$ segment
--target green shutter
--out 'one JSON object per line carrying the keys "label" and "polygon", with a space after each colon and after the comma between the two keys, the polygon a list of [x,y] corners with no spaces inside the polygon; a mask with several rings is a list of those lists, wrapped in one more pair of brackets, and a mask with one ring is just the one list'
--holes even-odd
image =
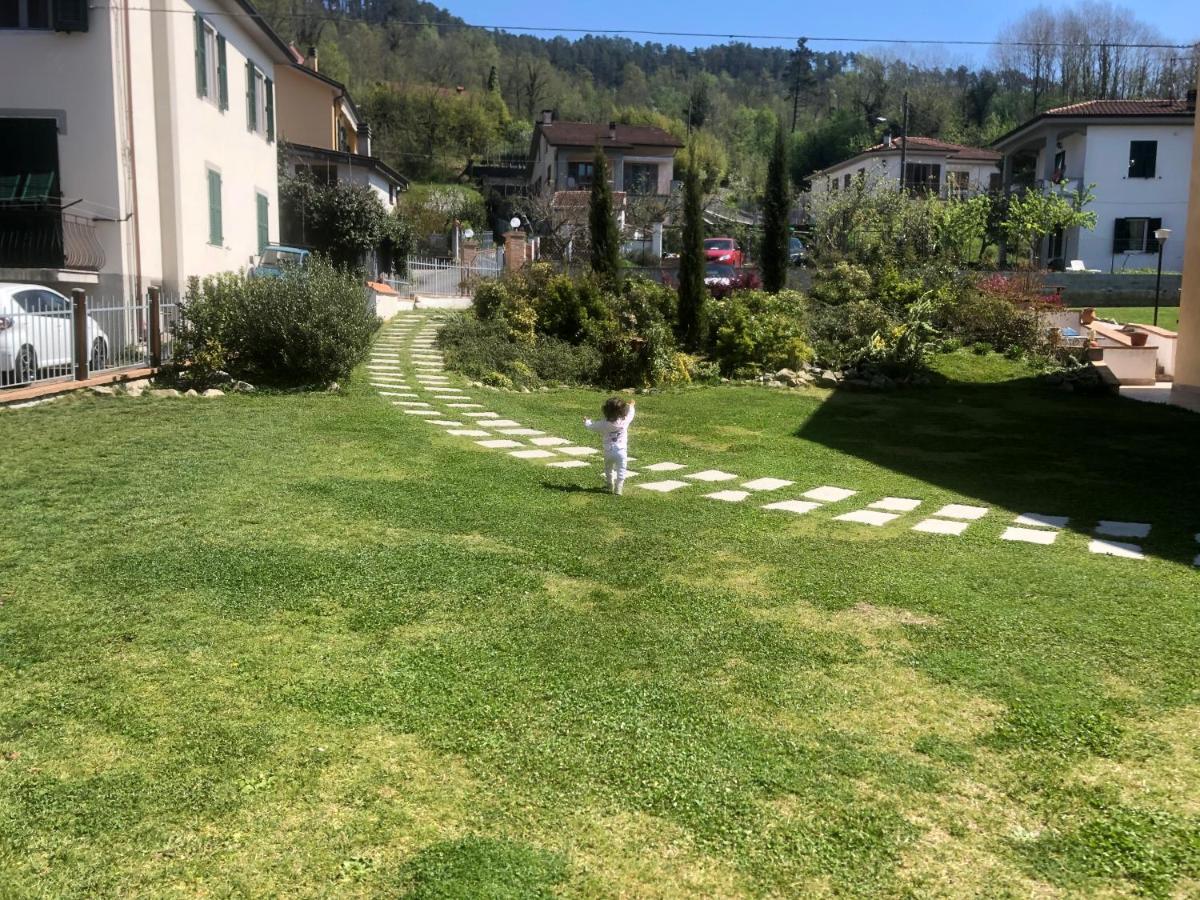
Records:
{"label": "green shutter", "polygon": [[257,228],[259,253],[263,253],[262,252],[269,242],[269,198],[265,195],[260,193],[256,195],[257,207]]}
{"label": "green shutter", "polygon": [[255,75],[253,63],[247,60],[246,65],[246,76],[247,120],[248,130],[252,132],[257,130],[254,77]]}
{"label": "green shutter", "polygon": [[209,219],[209,243],[216,246],[223,246],[222,214],[222,181],[219,173],[208,169]]}
{"label": "green shutter", "polygon": [[53,0],[52,6],[53,16],[53,25],[56,31],[71,33],[72,32],[88,32],[88,5],[87,0]]}
{"label": "green shutter", "polygon": [[268,142],[274,142],[275,138],[274,103],[273,80],[269,78],[265,78],[265,109],[267,138]]}
{"label": "green shutter", "polygon": [[1159,241],[1154,235],[1155,231],[1162,228],[1162,218],[1150,218],[1147,220],[1146,247],[1146,251],[1150,253],[1157,253],[1159,249]]}
{"label": "green shutter", "polygon": [[203,18],[198,14],[194,14],[195,30],[195,67],[197,96],[202,98],[207,96],[207,71],[205,42],[204,37],[205,28]]}
{"label": "green shutter", "polygon": [[226,39],[218,34],[217,39],[218,63],[218,86],[219,108],[222,112],[229,108],[227,65]]}
{"label": "green shutter", "polygon": [[1127,252],[1129,248],[1130,232],[1128,221],[1126,218],[1116,218],[1114,224],[1112,253],[1117,254]]}

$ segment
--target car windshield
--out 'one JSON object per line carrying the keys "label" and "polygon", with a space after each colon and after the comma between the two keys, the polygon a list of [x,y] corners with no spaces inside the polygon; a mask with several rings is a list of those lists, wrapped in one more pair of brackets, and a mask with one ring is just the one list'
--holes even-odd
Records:
{"label": "car windshield", "polygon": [[794,237],[789,240],[790,247],[793,251],[803,249],[803,244],[800,239]]}
{"label": "car windshield", "polygon": [[728,265],[707,265],[705,274],[707,278],[724,278],[726,279],[735,277],[735,271],[733,267]]}
{"label": "car windshield", "polygon": [[278,248],[269,248],[262,253],[261,265],[265,266],[280,267],[285,264],[298,265],[302,263],[303,259],[303,254],[298,251],[291,251]]}
{"label": "car windshield", "polygon": [[727,239],[712,239],[704,241],[705,250],[734,250],[734,241]]}

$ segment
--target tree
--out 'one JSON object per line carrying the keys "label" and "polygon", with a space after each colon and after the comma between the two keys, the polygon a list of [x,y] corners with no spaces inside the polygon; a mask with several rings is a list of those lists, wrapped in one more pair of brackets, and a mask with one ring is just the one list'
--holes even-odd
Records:
{"label": "tree", "polygon": [[685,176],[682,240],[679,271],[678,314],[680,337],[685,347],[696,351],[702,343],[704,328],[704,305],[706,297],[705,272],[703,206],[700,185],[700,176],[695,156],[690,154]]}
{"label": "tree", "polygon": [[280,185],[281,237],[283,241],[324,253],[339,267],[362,268],[380,246],[387,242],[391,245],[403,244],[405,254],[410,240],[403,226],[389,215],[372,189],[364,184],[341,182],[330,185],[317,184],[308,177],[282,178]]}
{"label": "tree", "polygon": [[766,191],[763,204],[764,235],[761,256],[761,267],[764,290],[776,294],[785,287],[787,276],[789,237],[790,194],[788,180],[787,152],[783,130],[781,125],[777,130],[767,173]]}
{"label": "tree", "polygon": [[593,174],[589,210],[589,227],[591,246],[591,270],[610,284],[614,285],[620,280],[620,238],[614,214],[612,190],[609,182],[608,165],[602,149],[597,146],[594,157]]}
{"label": "tree", "polygon": [[1010,197],[1000,228],[1010,247],[1019,253],[1027,253],[1031,263],[1042,239],[1059,230],[1075,227],[1095,229],[1097,218],[1095,211],[1087,211],[1083,208],[1094,200],[1093,184],[1086,188],[1069,193],[1064,190],[1046,193],[1032,189]]}
{"label": "tree", "polygon": [[791,133],[796,131],[800,97],[811,87],[815,80],[813,73],[813,51],[807,48],[807,38],[800,38],[789,59],[787,75],[788,83],[788,94],[792,104]]}

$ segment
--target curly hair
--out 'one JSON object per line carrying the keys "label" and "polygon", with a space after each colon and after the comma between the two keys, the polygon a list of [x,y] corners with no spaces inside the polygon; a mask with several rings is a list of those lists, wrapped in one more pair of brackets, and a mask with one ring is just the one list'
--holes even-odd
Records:
{"label": "curly hair", "polygon": [[603,403],[602,411],[606,420],[610,422],[615,422],[624,418],[629,410],[629,403],[623,399],[618,397],[611,397]]}

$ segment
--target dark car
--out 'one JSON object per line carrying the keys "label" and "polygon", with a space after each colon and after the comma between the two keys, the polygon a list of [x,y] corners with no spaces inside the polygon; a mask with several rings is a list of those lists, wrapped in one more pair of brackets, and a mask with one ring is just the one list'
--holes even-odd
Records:
{"label": "dark car", "polygon": [[741,268],[725,264],[711,263],[706,266],[704,282],[713,298],[722,298],[737,290],[750,289],[756,289],[762,285],[757,272],[751,268]]}
{"label": "dark car", "polygon": [[807,259],[807,248],[801,239],[792,236],[789,240],[789,263],[794,266],[803,266]]}

